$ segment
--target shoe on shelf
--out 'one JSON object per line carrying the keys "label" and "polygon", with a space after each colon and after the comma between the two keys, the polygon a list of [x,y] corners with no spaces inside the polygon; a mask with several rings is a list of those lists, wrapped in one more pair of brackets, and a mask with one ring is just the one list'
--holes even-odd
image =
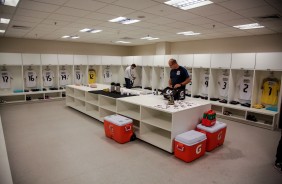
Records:
{"label": "shoe on shelf", "polygon": [[227,116],[231,116],[232,114],[232,113],[228,111],[224,111],[223,114]]}
{"label": "shoe on shelf", "polygon": [[227,103],[227,100],[225,99],[223,99],[218,102],[222,103]]}
{"label": "shoe on shelf", "polygon": [[256,104],[252,106],[254,107],[252,108],[261,109],[265,107],[263,104]]}
{"label": "shoe on shelf", "polygon": [[241,106],[248,107],[252,106],[248,103],[244,103],[242,104],[241,105]]}
{"label": "shoe on shelf", "polygon": [[275,162],[277,163],[274,164],[274,168],[282,174],[282,163]]}
{"label": "shoe on shelf", "polygon": [[235,105],[239,104],[239,102],[238,101],[234,101],[234,100],[230,102],[230,104]]}
{"label": "shoe on shelf", "polygon": [[221,99],[218,98],[210,98],[211,101],[217,101]]}
{"label": "shoe on shelf", "polygon": [[245,119],[256,122],[257,120],[257,118],[253,115],[247,115],[247,118]]}

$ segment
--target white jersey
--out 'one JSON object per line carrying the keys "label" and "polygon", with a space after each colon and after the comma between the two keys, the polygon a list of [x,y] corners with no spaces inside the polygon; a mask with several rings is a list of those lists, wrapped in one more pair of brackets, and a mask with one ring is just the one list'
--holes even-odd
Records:
{"label": "white jersey", "polygon": [[133,80],[134,74],[133,69],[131,69],[131,66],[129,66],[125,69],[124,78],[127,78]]}
{"label": "white jersey", "polygon": [[190,92],[191,94],[192,89],[192,75],[189,75],[191,80],[191,82],[188,83],[186,88],[188,92]]}
{"label": "white jersey", "polygon": [[84,78],[82,71],[78,69],[79,70],[75,70],[75,84],[82,84],[83,82],[83,76]]}
{"label": "white jersey", "polygon": [[31,70],[27,70],[26,72],[25,70],[25,75],[26,87],[32,88],[30,87],[36,87],[37,81],[37,73],[35,71]]}
{"label": "white jersey", "polygon": [[43,73],[43,85],[47,87],[53,86],[54,76],[54,72],[50,70],[44,70]]}
{"label": "white jersey", "polygon": [[59,79],[61,87],[62,86],[68,85],[69,73],[67,70],[60,70],[59,75]]}
{"label": "white jersey", "polygon": [[11,72],[5,71],[1,71],[0,73],[1,77],[0,82],[0,88],[2,89],[6,89],[11,88],[11,81],[12,77],[10,73]]}
{"label": "white jersey", "polygon": [[253,78],[249,76],[247,77],[248,76],[244,76],[240,78],[237,83],[237,86],[239,86],[239,98],[243,100],[251,100],[252,88],[253,83],[252,79]]}
{"label": "white jersey", "polygon": [[112,80],[112,73],[109,69],[105,69],[103,74],[104,82],[106,83],[110,83]]}
{"label": "white jersey", "polygon": [[203,74],[202,78],[201,87],[201,93],[204,94],[208,94],[209,79],[209,74]]}
{"label": "white jersey", "polygon": [[218,90],[221,97],[226,97],[228,96],[229,82],[229,76],[225,75],[222,75],[218,77],[218,83],[219,87]]}

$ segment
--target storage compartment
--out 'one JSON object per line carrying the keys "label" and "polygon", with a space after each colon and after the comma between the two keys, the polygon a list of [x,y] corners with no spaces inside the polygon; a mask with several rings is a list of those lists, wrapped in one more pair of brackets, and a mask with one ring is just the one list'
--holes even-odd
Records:
{"label": "storage compartment", "polygon": [[100,115],[100,120],[103,122],[104,117],[111,115],[116,114],[115,112],[111,111],[108,110],[100,107],[99,109]]}
{"label": "storage compartment", "polygon": [[10,96],[0,96],[0,104],[7,103],[23,102],[25,101],[25,95],[12,95]]}
{"label": "storage compartment", "polygon": [[66,96],[66,105],[68,106],[72,106],[73,108],[75,104],[74,99],[74,98],[70,96]]}
{"label": "storage compartment", "polygon": [[99,117],[99,107],[95,105],[89,104],[91,103],[86,103],[86,113],[91,116],[95,118]]}
{"label": "storage compartment", "polygon": [[86,95],[86,102],[96,105],[98,105],[98,94],[95,94],[87,92]]}
{"label": "storage compartment", "polygon": [[52,99],[61,98],[61,92],[56,92],[52,93],[45,93],[45,99]]}
{"label": "storage compartment", "polygon": [[244,120],[246,116],[246,111],[237,109],[230,108],[224,107],[223,110],[223,114],[224,116],[228,116],[239,119],[243,119]]}
{"label": "storage compartment", "polygon": [[218,105],[211,105],[211,109],[213,110],[218,114],[222,115],[222,111],[223,107]]}
{"label": "storage compartment", "polygon": [[85,102],[81,100],[77,99],[75,99],[75,107],[76,109],[81,111],[84,112],[85,110]]}
{"label": "storage compartment", "polygon": [[28,101],[33,100],[31,101],[43,100],[44,98],[44,94],[43,93],[39,93],[35,94],[29,93],[30,94],[26,94],[26,100]]}
{"label": "storage compartment", "polygon": [[99,106],[110,111],[116,112],[116,99],[102,95],[100,95],[99,98]]}
{"label": "storage compartment", "polygon": [[274,116],[263,114],[252,112],[247,112],[246,120],[247,119],[249,121],[254,121],[252,122],[263,124],[272,126],[273,125],[274,117]]}
{"label": "storage compartment", "polygon": [[85,99],[85,91],[80,90],[76,89],[74,89],[74,94],[75,98],[79,99],[84,101]]}
{"label": "storage compartment", "polygon": [[124,115],[133,119],[140,120],[140,106],[134,104],[121,101],[118,100],[117,103],[117,113]]}

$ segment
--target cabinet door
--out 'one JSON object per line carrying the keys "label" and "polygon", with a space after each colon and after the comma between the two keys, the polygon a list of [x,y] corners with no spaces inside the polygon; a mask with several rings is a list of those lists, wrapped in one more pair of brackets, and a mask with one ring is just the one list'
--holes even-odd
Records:
{"label": "cabinet door", "polygon": [[163,67],[164,65],[164,55],[155,55],[154,58],[154,66],[159,66]]}
{"label": "cabinet door", "polygon": [[137,65],[138,66],[142,66],[142,56],[133,56],[133,63]]}
{"label": "cabinet door", "polygon": [[41,54],[41,59],[42,65],[58,65],[58,58],[57,54]]}
{"label": "cabinet door", "polygon": [[121,56],[102,56],[102,65],[121,65]]}
{"label": "cabinet door", "polygon": [[0,64],[2,65],[6,64],[4,65],[22,65],[22,61],[21,54],[17,53],[0,53]]}
{"label": "cabinet door", "polygon": [[88,64],[91,65],[101,65],[102,63],[102,56],[88,55]]}
{"label": "cabinet door", "polygon": [[22,54],[23,64],[24,65],[41,65],[41,60],[40,62],[41,58],[40,60],[40,54]]}
{"label": "cabinet door", "polygon": [[133,62],[133,56],[125,56],[123,57],[122,58],[122,65],[128,66],[129,65],[133,64],[134,60]]}
{"label": "cabinet door", "polygon": [[229,69],[231,65],[231,54],[212,54],[211,57],[211,68],[220,68]]}
{"label": "cabinet door", "polygon": [[73,55],[60,55],[59,53],[58,57],[59,65],[73,65]]}
{"label": "cabinet door", "polygon": [[231,68],[236,69],[254,69],[255,65],[255,53],[234,53],[236,54],[232,54],[232,59]]}
{"label": "cabinet door", "polygon": [[145,66],[153,66],[154,62],[154,56],[150,55],[151,56],[142,56],[142,65]]}
{"label": "cabinet door", "polygon": [[87,59],[87,55],[74,55],[74,65],[87,65],[88,63]]}
{"label": "cabinet door", "polygon": [[280,52],[276,52],[278,53],[257,53],[256,58],[256,64],[255,68],[257,69],[266,70],[282,70],[282,53]]}
{"label": "cabinet door", "polygon": [[193,67],[193,54],[187,54],[185,55],[179,55],[178,60],[179,65],[187,67]]}
{"label": "cabinet door", "polygon": [[194,67],[210,68],[210,54],[194,54],[194,64],[193,62]]}

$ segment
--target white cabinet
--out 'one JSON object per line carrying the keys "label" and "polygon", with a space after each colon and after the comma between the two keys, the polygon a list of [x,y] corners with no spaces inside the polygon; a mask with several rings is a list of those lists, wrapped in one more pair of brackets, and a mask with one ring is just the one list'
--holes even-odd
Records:
{"label": "white cabinet", "polygon": [[133,63],[137,65],[138,66],[142,66],[142,56],[133,56]]}
{"label": "white cabinet", "polygon": [[59,54],[58,57],[59,66],[60,65],[73,65],[73,55],[63,55]]}
{"label": "white cabinet", "polygon": [[91,65],[101,65],[102,63],[102,56],[100,56],[88,55],[88,64]]}
{"label": "white cabinet", "polygon": [[41,65],[41,63],[40,54],[22,54],[23,64],[24,65]]}
{"label": "white cabinet", "polygon": [[194,54],[194,60],[193,67],[202,68],[210,68],[210,54]]}
{"label": "white cabinet", "polygon": [[122,62],[120,61],[122,60],[121,57],[122,56],[102,56],[102,65],[121,65]]}
{"label": "white cabinet", "polygon": [[3,65],[22,65],[22,61],[21,54],[17,53],[0,53],[0,64]]}
{"label": "white cabinet", "polygon": [[154,64],[154,56],[150,55],[152,56],[142,56],[142,65],[145,66],[153,66]]}
{"label": "white cabinet", "polygon": [[255,53],[234,53],[236,54],[232,54],[232,59],[231,68],[236,69],[254,69],[255,65]]}
{"label": "white cabinet", "polygon": [[257,53],[256,58],[256,64],[255,69],[264,70],[282,70],[282,53],[280,52],[276,52],[278,53]]}
{"label": "white cabinet", "polygon": [[88,64],[88,60],[86,55],[74,55],[74,65],[87,65]]}
{"label": "white cabinet", "polygon": [[122,65],[127,66],[131,65],[131,63],[132,65],[134,61],[133,60],[133,56],[123,56],[122,59]]}
{"label": "white cabinet", "polygon": [[179,55],[178,60],[179,65],[187,67],[192,67],[193,65],[193,61],[194,57],[193,54],[187,54],[183,55]]}
{"label": "white cabinet", "polygon": [[211,57],[211,68],[218,68],[229,69],[231,65],[231,54],[212,54]]}
{"label": "white cabinet", "polygon": [[178,63],[179,65],[179,59],[178,61],[179,57],[178,55],[165,55],[164,60],[164,66],[168,66],[168,61],[171,59],[175,59]]}
{"label": "white cabinet", "polygon": [[58,65],[58,58],[57,54],[41,54],[41,61],[42,65]]}
{"label": "white cabinet", "polygon": [[164,65],[164,55],[155,55],[154,58],[154,63],[153,61],[154,65],[154,66],[163,67]]}

